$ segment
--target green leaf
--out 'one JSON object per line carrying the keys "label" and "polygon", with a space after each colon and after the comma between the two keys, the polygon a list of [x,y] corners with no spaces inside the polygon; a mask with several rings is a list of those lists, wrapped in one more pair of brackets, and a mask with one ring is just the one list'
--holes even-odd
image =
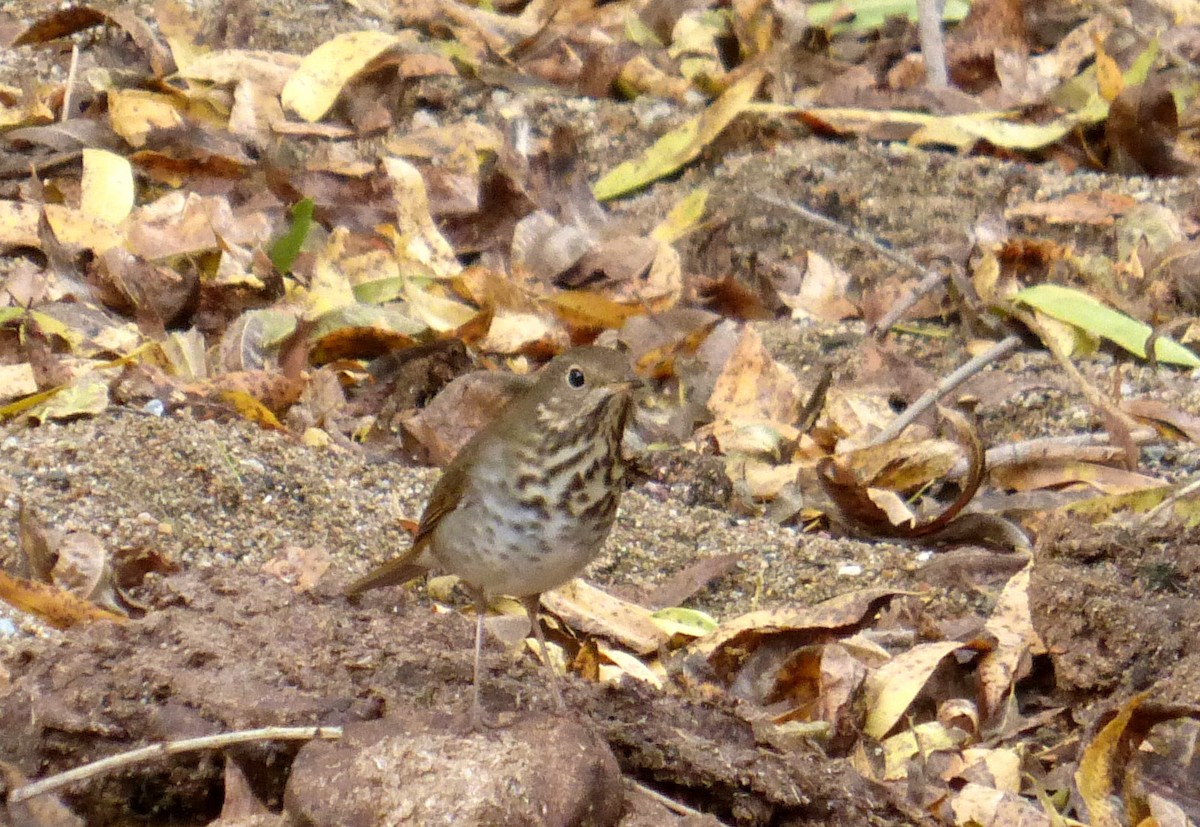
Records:
{"label": "green leaf", "polygon": [[[828,2],[820,2],[812,3],[807,6],[808,23],[818,26],[825,24],[837,13],[853,12],[854,18],[846,27],[853,31],[871,31],[880,27],[889,17],[903,16],[912,21],[917,19],[917,0],[832,0]],[[947,0],[942,16],[944,21],[957,22],[964,19],[969,9],[969,3],[965,0]]]}
{"label": "green leaf", "polygon": [[277,272],[285,274],[291,272],[291,268],[300,252],[311,228],[314,206],[312,198],[304,198],[295,204],[290,211],[292,220],[288,231],[273,243],[269,252],[269,257]]}
{"label": "green leaf", "polygon": [[[1013,299],[1053,318],[1109,340],[1137,356],[1145,359],[1145,342],[1153,331],[1151,327],[1108,306],[1084,292],[1059,285],[1044,284],[1022,289]],[[1157,361],[1190,367],[1200,367],[1200,359],[1193,352],[1167,337],[1160,337],[1156,344]]]}
{"label": "green leaf", "polygon": [[96,370],[78,377],[69,384],[62,387],[42,404],[30,411],[29,415],[32,420],[42,423],[52,420],[62,420],[88,415],[95,415],[106,409],[109,403],[108,380]]}
{"label": "green leaf", "polygon": [[712,616],[698,610],[676,607],[670,607],[654,612],[651,616],[652,620],[662,629],[669,634],[682,634],[693,637],[701,637],[712,632],[718,628],[719,624]]}

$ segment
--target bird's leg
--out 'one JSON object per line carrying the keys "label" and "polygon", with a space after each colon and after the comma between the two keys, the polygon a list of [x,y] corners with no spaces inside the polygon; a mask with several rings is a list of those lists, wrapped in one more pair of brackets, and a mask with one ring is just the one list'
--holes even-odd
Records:
{"label": "bird's leg", "polygon": [[477,730],[485,726],[484,716],[480,694],[482,663],[482,653],[484,637],[484,621],[488,606],[486,594],[482,588],[471,588],[471,594],[474,601],[477,618],[476,627],[471,712],[472,727]]}
{"label": "bird's leg", "polygon": [[538,642],[544,666],[551,676],[551,685],[559,711],[563,711],[566,707],[560,687],[560,680],[556,670],[550,658],[547,643],[538,616],[540,604],[540,594],[526,596],[521,599],[529,618],[534,633]]}

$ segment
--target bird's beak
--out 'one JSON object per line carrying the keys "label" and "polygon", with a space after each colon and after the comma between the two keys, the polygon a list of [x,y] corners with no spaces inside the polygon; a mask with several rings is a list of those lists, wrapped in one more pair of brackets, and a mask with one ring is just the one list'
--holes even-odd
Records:
{"label": "bird's beak", "polygon": [[649,382],[639,377],[610,383],[609,387],[618,392],[634,392],[647,386]]}

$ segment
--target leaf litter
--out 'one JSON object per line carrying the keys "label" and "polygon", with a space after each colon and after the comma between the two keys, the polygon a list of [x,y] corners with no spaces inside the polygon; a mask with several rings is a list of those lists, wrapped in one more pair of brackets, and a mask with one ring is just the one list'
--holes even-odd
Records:
{"label": "leaf litter", "polygon": [[[544,19],[450,6],[395,10],[412,29],[454,33],[454,49],[368,31],[337,33],[299,58],[224,49],[232,70],[204,60],[207,43],[238,40],[237,24],[190,41],[172,3],[156,5],[163,42],[134,19],[91,10],[46,13],[23,37],[40,42],[112,21],[126,35],[149,90],[95,84],[79,109],[125,143],[85,139],[60,156],[40,155],[45,172],[32,183],[6,176],[6,263],[39,249],[48,266],[35,292],[27,270],[4,271],[11,301],[0,344],[12,376],[5,414],[13,443],[167,414],[165,421],[209,425],[214,445],[187,472],[226,515],[247,508],[244,487],[263,463],[230,457],[225,441],[248,420],[338,454],[389,428],[380,401],[403,387],[369,388],[375,357],[451,339],[468,345],[484,369],[525,373],[572,341],[623,341],[659,384],[642,430],[652,449],[638,461],[650,496],[632,510],[695,496],[666,469],[671,451],[715,452],[724,460],[733,510],[799,524],[781,529],[756,519],[737,528],[783,536],[794,588],[786,588],[770,544],[741,551],[738,569],[713,568],[710,582],[742,581],[740,596],[694,586],[689,594],[717,623],[677,623],[669,642],[627,633],[645,607],[576,594],[556,626],[563,654],[593,652],[589,676],[662,684],[674,665],[700,698],[753,697],[772,721],[752,720],[757,737],[797,759],[815,746],[890,790],[892,815],[917,808],[947,823],[1040,819],[1069,786],[1071,758],[1051,744],[1038,756],[1031,788],[1014,782],[1012,743],[985,738],[1059,698],[1031,679],[1048,662],[1064,691],[1086,706],[1137,688],[1118,676],[1138,660],[1155,675],[1154,653],[1138,652],[1136,618],[1115,612],[1106,629],[1121,656],[1086,663],[1084,631],[1041,647],[1029,624],[1055,625],[1061,594],[1047,590],[1077,543],[1118,567],[1149,604],[1188,589],[1190,537],[1137,522],[1151,503],[1133,498],[1177,479],[1195,399],[1178,392],[1153,408],[1126,404],[1171,382],[1103,349],[1105,338],[1140,356],[1155,333],[1160,361],[1195,358],[1157,327],[1192,287],[1167,267],[1191,224],[1110,207],[1114,221],[1027,209],[1009,214],[1036,238],[981,242],[969,257],[916,240],[958,269],[957,292],[936,295],[906,322],[913,362],[944,368],[955,353],[932,347],[918,322],[958,312],[979,337],[1000,328],[1036,338],[1052,355],[1029,350],[1005,368],[1039,370],[1045,379],[1018,392],[1015,417],[983,373],[959,395],[980,417],[968,460],[923,420],[877,457],[866,450],[915,381],[857,375],[851,357],[828,388],[816,369],[823,346],[850,331],[898,282],[839,265],[836,243],[761,263],[755,256],[783,239],[753,228],[755,258],[727,233],[651,232],[663,217],[694,197],[690,170],[655,198],[600,209],[586,188],[599,171],[566,162],[580,151],[561,128],[531,154],[519,134],[413,147],[366,162],[332,154],[303,170],[289,158],[260,154],[271,133],[327,140],[390,129],[409,83],[435,91],[460,65],[513,90],[526,77],[595,95],[604,76],[618,89],[665,92],[684,107],[717,100],[700,115],[676,112],[682,155],[657,158],[644,129],[645,174],[617,188],[643,187],[690,164],[711,167],[736,135],[752,152],[703,199],[722,212],[689,220],[746,227],[732,177],[754,175],[756,137],[736,132],[750,117],[844,129],[833,110],[784,103],[758,72],[772,65],[771,33],[739,6],[726,21],[683,12],[668,26],[648,15],[614,28],[621,4]],[[877,542],[925,511],[965,520],[953,542],[1027,550],[1010,532],[988,533],[958,514],[980,485],[1044,494],[1038,506],[1008,509],[1034,536],[1032,572],[923,600],[898,588],[861,620],[805,640],[765,624],[752,671],[713,678],[696,655],[741,608],[875,593],[842,580],[863,574],[920,583],[919,554]],[[1038,153],[1068,166],[1087,160],[1066,137],[1071,128],[1103,123],[1109,150],[1159,174],[1190,162],[1161,95],[1139,90],[1157,53],[1145,47],[1123,68],[1096,46],[1099,85],[1046,124],[1016,123],[994,112],[912,118],[890,109],[870,117],[892,140]],[[363,537],[313,544],[311,521],[285,546],[273,535],[217,553],[320,592],[324,548],[363,547]],[[794,325],[746,324],[687,306],[701,291],[748,270],[759,307],[785,309]],[[1053,452],[1003,467],[982,465],[983,448],[1032,439],[1046,422],[1108,438],[1115,451],[1097,461],[1063,436]],[[1003,86],[1020,76],[1024,33],[1006,30],[1008,57],[960,48],[986,71],[960,83],[986,100],[992,71]],[[463,426],[452,417],[406,433],[389,451],[446,460]],[[589,38],[590,29],[628,32],[639,45],[676,40],[650,72]],[[820,488],[821,469],[833,461],[858,464],[857,513],[881,510],[869,520],[844,520],[851,499]],[[760,779],[756,812],[706,805],[742,823],[761,823],[797,804]],[[56,98],[26,88],[15,122],[28,129],[46,124]],[[265,504],[308,500],[296,467],[259,490]],[[1094,528],[1056,513],[1089,486],[1115,496],[1074,512],[1111,520]],[[38,477],[51,467],[29,454],[8,490],[48,496]],[[284,259],[271,255],[308,197],[313,221]],[[169,544],[179,512],[134,518],[152,531],[147,549]],[[715,39],[724,28],[760,66],[725,67]],[[396,540],[395,523],[417,509],[390,502],[375,511],[389,516],[376,555]],[[1092,248],[1053,229],[1054,225],[1114,227]],[[1088,79],[1064,41],[1058,77],[1086,88]],[[1138,529],[1147,563],[1136,569],[1114,555]],[[874,540],[820,549],[830,524]],[[183,560],[211,535],[197,522],[171,556]],[[961,36],[1006,19],[980,3]],[[410,420],[452,375],[395,411]],[[679,765],[670,781],[689,788],[703,776],[699,764]],[[828,181],[811,194],[831,205],[851,192]],[[1123,117],[1138,106],[1153,114],[1149,136]],[[635,581],[668,574],[660,562],[623,571]],[[888,763],[876,768],[858,729],[879,742]],[[912,223],[906,207],[887,214],[882,230]],[[257,594],[230,569],[225,593]],[[1175,442],[1146,440],[1131,413]],[[662,80],[675,71],[695,86],[685,94]],[[1112,594],[1077,581],[1067,596]],[[751,305],[725,286],[722,308]],[[96,516],[109,533],[126,534],[102,509]],[[354,508],[340,524],[361,529],[365,515]],[[649,742],[624,755],[634,773]],[[638,545],[661,552],[664,538],[647,535]],[[705,545],[696,533],[679,569]],[[883,177],[860,176],[855,198]],[[963,176],[987,177],[988,167],[967,164]],[[468,220],[499,205],[516,213]],[[526,116],[510,108],[501,115],[510,128]],[[887,150],[864,157],[895,167]],[[185,69],[172,86],[167,60]],[[965,234],[961,214],[943,225]],[[814,778],[791,779],[815,795]],[[795,351],[810,333],[824,341]]]}

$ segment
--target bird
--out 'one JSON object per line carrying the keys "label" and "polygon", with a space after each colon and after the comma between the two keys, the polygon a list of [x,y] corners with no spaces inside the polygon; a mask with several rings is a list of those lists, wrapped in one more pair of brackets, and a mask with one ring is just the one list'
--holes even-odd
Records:
{"label": "bird", "polygon": [[573,579],[599,554],[612,528],[625,482],[626,465],[621,444],[633,406],[632,390],[641,385],[623,352],[596,346],[571,347],[547,363],[535,376],[531,386],[512,400],[462,447],[434,485],[409,548],[345,587],[344,594],[351,598],[371,589],[405,583],[433,569],[459,576],[475,603],[476,620],[471,718],[476,729],[485,721],[480,695],[484,619],[490,595],[507,595],[519,599],[528,614],[559,710],[566,709],[538,617],[541,594]]}

